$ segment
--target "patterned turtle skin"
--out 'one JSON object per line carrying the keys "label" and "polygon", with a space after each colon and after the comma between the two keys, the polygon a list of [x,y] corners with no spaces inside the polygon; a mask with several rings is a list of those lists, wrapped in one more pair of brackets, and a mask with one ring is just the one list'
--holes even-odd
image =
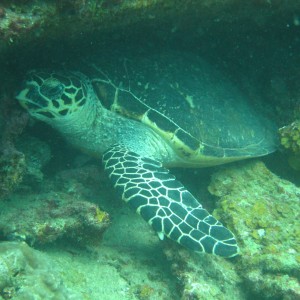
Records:
{"label": "patterned turtle skin", "polygon": [[122,198],[148,222],[162,239],[164,235],[193,251],[210,253],[226,257],[232,257],[238,254],[238,246],[233,234],[203,208],[195,198],[166,168],[175,166],[188,167],[199,167],[216,165],[247,158],[265,155],[276,150],[275,132],[268,121],[254,113],[241,93],[221,74],[200,58],[181,54],[169,53],[129,59],[115,59],[102,61],[88,77],[78,72],[55,72],[31,71],[17,98],[22,106],[35,118],[47,123],[59,131],[70,143],[88,153],[102,158],[105,169],[114,186]]}

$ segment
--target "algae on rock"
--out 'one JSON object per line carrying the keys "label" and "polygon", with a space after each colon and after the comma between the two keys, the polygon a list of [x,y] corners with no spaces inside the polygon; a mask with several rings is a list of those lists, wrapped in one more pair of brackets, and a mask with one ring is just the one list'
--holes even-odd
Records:
{"label": "algae on rock", "polygon": [[182,297],[180,298],[183,300],[187,300],[191,299],[196,300],[200,299],[211,300],[224,300],[228,299],[235,300],[247,299],[245,293],[241,287],[242,280],[234,269],[233,263],[220,257],[204,254],[193,253],[185,249],[172,245],[164,250],[165,254],[171,263],[171,267],[174,274],[180,281]]}
{"label": "algae on rock", "polygon": [[42,299],[46,300],[55,299],[67,300],[68,299],[83,299],[81,296],[65,286],[59,273],[58,267],[54,265],[47,255],[31,248],[25,242],[0,242],[0,299],[14,299],[18,300],[37,299],[37,300]]}
{"label": "algae on rock", "polygon": [[65,193],[57,192],[51,192],[40,194],[31,194],[24,196],[18,195],[10,199],[10,206],[5,203],[0,203],[0,236],[6,239],[25,241],[31,245],[40,245],[52,243],[60,239],[69,240],[81,245],[92,244],[98,244],[105,230],[109,224],[109,219],[108,214],[100,210],[98,206],[83,199],[73,197]]}
{"label": "algae on rock", "polygon": [[42,169],[51,159],[51,153],[50,148],[48,144],[36,138],[29,135],[22,135],[16,143],[16,147],[19,149],[22,149],[22,153],[25,155],[26,161],[26,166],[25,175],[23,181],[27,186],[29,182],[33,186],[42,181],[44,176]]}
{"label": "algae on rock", "polygon": [[279,129],[279,133],[281,137],[281,143],[284,148],[288,149],[291,153],[291,154],[288,159],[289,164],[292,168],[296,170],[300,170],[300,120],[297,120],[292,123]]}
{"label": "algae on rock", "polygon": [[220,197],[219,206],[213,214],[222,219],[226,224],[237,236],[241,250],[241,255],[237,261],[237,269],[252,293],[263,295],[264,299],[295,299],[300,297],[300,228],[299,224],[300,212],[299,204],[300,196],[300,189],[291,183],[282,179],[270,172],[262,162],[258,161],[244,162],[233,165],[225,166],[213,175],[209,190],[211,194]]}

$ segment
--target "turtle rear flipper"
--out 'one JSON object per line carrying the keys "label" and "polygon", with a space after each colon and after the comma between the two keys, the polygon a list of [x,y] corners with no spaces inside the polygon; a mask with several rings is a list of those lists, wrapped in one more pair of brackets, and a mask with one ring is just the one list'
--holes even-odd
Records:
{"label": "turtle rear flipper", "polygon": [[105,169],[113,183],[115,188],[121,193],[123,199],[147,221],[160,236],[163,234],[182,245],[194,251],[211,253],[225,257],[232,257],[238,254],[238,247],[233,234],[203,208],[196,200],[173,175],[169,174],[168,170],[162,167],[161,163],[152,159],[142,157],[136,153],[128,150],[125,146],[119,145],[115,145],[103,154],[103,160]]}

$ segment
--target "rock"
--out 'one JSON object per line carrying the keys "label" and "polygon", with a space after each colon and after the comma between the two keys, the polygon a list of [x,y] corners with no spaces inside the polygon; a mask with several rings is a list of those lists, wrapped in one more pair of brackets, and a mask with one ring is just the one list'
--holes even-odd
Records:
{"label": "rock", "polygon": [[230,229],[236,234],[241,250],[241,255],[237,261],[236,267],[249,288],[254,294],[264,297],[263,299],[300,299],[300,230],[299,225],[300,211],[299,207],[300,189],[293,184],[280,178],[269,171],[261,161],[252,161],[224,167],[213,175],[209,190],[214,195],[220,198],[219,205],[214,214],[223,220]]}
{"label": "rock", "polygon": [[300,120],[296,120],[296,121],[290,124],[279,129],[279,131],[281,138],[281,144],[287,149],[288,149],[294,153],[300,155]]}
{"label": "rock", "polygon": [[16,144],[17,149],[22,149],[22,153],[25,155],[26,165],[25,176],[24,174],[23,180],[24,184],[28,184],[35,185],[36,183],[40,183],[43,179],[44,175],[42,169],[50,160],[51,156],[51,152],[49,147],[46,143],[41,141],[34,137],[27,135],[23,135]]}
{"label": "rock", "polygon": [[26,300],[31,299],[42,300],[59,299],[63,300],[72,299],[83,299],[83,297],[65,286],[59,273],[59,269],[48,256],[39,251],[33,249],[23,242],[0,242],[0,299],[7,299]]}
{"label": "rock", "polygon": [[296,120],[290,124],[283,127],[279,129],[279,133],[281,138],[281,143],[283,147],[287,149],[288,153],[287,155],[288,157],[288,162],[291,168],[298,171],[300,170],[300,120]]}
{"label": "rock", "polygon": [[109,223],[109,218],[107,214],[99,209],[98,206],[82,199],[63,193],[50,192],[38,195],[34,194],[23,196],[19,195],[12,198],[8,206],[8,202],[1,203],[0,236],[5,239],[25,241],[31,245],[41,245],[54,242],[59,239],[71,240],[82,245],[93,243],[99,243],[103,233]]}
{"label": "rock", "polygon": [[170,261],[172,270],[180,282],[182,296],[181,300],[187,300],[191,299],[195,300],[200,299],[212,300],[219,299],[226,299],[239,300],[246,299],[246,295],[241,286],[242,281],[235,270],[234,265],[231,261],[223,259],[219,257],[203,254],[192,253],[184,249],[180,249],[173,247],[166,247],[165,254]]}
{"label": "rock", "polygon": [[20,152],[16,151],[8,152],[4,154],[0,154],[0,199],[5,197],[18,187],[22,180],[25,173],[26,167],[26,162],[24,154]]}
{"label": "rock", "polygon": [[[81,36],[94,32],[102,35],[107,34],[114,38],[125,31],[129,34],[139,34],[148,28],[155,32],[155,34],[166,39],[185,31],[194,37],[201,36],[222,24],[222,30],[227,30],[244,33],[255,28],[264,29],[268,26],[277,27],[284,23],[298,24],[299,18],[296,13],[299,7],[297,2],[285,2],[280,0],[275,3],[266,0],[245,3],[233,0],[217,1],[206,0],[200,2],[196,0],[188,1],[172,0],[122,1],[118,0],[88,1],[78,0],[74,1],[65,0],[39,3],[32,1],[9,3],[3,3],[0,7],[0,53],[20,45],[23,51],[25,45],[45,43],[45,38],[53,40],[62,39],[74,40]],[[282,22],[278,25],[273,18],[281,18]]]}

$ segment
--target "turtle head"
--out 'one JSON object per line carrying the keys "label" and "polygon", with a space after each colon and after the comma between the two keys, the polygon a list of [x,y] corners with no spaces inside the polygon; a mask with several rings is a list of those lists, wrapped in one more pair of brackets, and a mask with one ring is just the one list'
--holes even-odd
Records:
{"label": "turtle head", "polygon": [[28,73],[28,77],[24,84],[23,88],[16,97],[20,103],[31,115],[37,119],[50,123],[59,119],[66,119],[73,114],[82,108],[86,102],[87,96],[87,85],[85,84],[84,75],[79,73],[67,72],[40,72],[32,71]]}

